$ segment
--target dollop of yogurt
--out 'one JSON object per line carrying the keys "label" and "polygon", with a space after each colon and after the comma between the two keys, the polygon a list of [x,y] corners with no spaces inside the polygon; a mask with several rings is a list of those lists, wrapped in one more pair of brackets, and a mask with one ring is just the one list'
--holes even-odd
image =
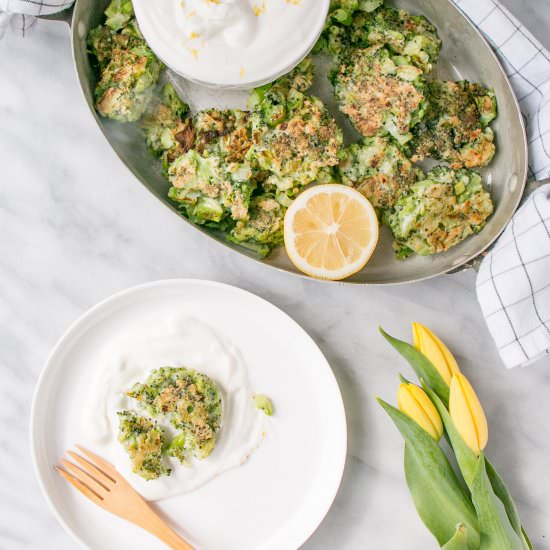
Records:
{"label": "dollop of yogurt", "polygon": [[245,47],[254,36],[258,28],[256,24],[254,13],[246,0],[186,0],[180,8],[176,10],[176,17],[182,20],[183,26],[190,37],[195,38],[202,38],[203,42],[214,39],[224,40],[233,48]]}
{"label": "dollop of yogurt", "polygon": [[257,85],[273,79],[290,70],[304,57],[313,46],[323,27],[328,10],[329,0],[134,0],[134,8],[140,28],[147,42],[160,59],[176,72],[196,82],[210,85],[243,87]]}
{"label": "dollop of yogurt", "polygon": [[[82,431],[85,443],[112,462],[118,470],[145,499],[157,500],[194,490],[228,469],[241,465],[259,445],[265,429],[265,416],[253,405],[253,392],[245,363],[238,349],[208,325],[190,316],[177,316],[151,328],[140,327],[130,330],[126,336],[100,350],[98,357],[98,368],[83,406]],[[125,394],[134,383],[144,381],[152,370],[163,366],[191,368],[208,376],[214,381],[222,396],[223,415],[221,428],[216,437],[216,446],[211,454],[203,460],[191,459],[190,465],[184,467],[175,458],[167,458],[172,469],[171,475],[148,481],[132,473],[130,459],[118,441],[118,411],[130,408],[138,410],[135,401]],[[170,436],[174,435],[170,424],[163,422],[163,427]]]}

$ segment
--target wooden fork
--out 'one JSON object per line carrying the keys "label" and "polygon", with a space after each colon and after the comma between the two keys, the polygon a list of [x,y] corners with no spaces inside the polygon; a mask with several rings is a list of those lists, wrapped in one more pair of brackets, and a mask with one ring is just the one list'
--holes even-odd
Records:
{"label": "wooden fork", "polygon": [[194,548],[184,540],[174,531],[166,523],[116,470],[110,463],[91,452],[77,445],[83,456],[69,450],[67,453],[76,463],[63,459],[59,459],[63,468],[59,466],[55,467],[59,474],[63,477],[73,486],[93,502],[108,511],[135,524],[151,533],[171,548],[177,550],[194,550]]}

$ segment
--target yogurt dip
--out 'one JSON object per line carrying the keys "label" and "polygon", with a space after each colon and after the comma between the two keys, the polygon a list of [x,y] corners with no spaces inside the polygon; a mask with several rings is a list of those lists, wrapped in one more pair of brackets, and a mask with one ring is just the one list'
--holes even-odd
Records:
{"label": "yogurt dip", "polygon": [[[256,408],[246,366],[238,350],[210,327],[198,320],[187,316],[177,316],[151,328],[140,327],[130,331],[127,336],[101,350],[98,359],[98,371],[91,382],[87,400],[84,404],[81,429],[86,442],[95,450],[114,464],[117,469],[145,499],[156,500],[194,490],[228,469],[241,465],[258,446],[265,429],[266,416]],[[190,466],[182,466],[176,458],[166,458],[172,469],[171,475],[148,481],[133,473],[129,457],[117,440],[119,420],[116,412],[129,408],[139,410],[135,401],[125,394],[135,382],[144,381],[152,370],[163,366],[187,367],[207,375],[214,381],[222,396],[223,415],[221,428],[217,434],[215,448],[209,456],[202,460],[190,459]],[[170,437],[176,434],[168,422],[161,422]]]}
{"label": "yogurt dip", "polygon": [[312,48],[321,32],[328,12],[330,0],[134,0],[134,9],[141,30],[148,44],[160,59],[174,71],[191,80],[208,85],[245,88],[259,85],[272,80],[291,70]]}

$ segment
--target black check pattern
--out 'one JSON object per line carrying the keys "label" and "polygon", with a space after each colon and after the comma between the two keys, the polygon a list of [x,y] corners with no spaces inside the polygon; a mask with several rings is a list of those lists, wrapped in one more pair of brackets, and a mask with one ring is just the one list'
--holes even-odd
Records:
{"label": "black check pattern", "polygon": [[504,362],[509,368],[527,364],[550,353],[550,182],[535,191],[518,211],[500,239],[481,264],[477,280],[477,296],[489,329]]}

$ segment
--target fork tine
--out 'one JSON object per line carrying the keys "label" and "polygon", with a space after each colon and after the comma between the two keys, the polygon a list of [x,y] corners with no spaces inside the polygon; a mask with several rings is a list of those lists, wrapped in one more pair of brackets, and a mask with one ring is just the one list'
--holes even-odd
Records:
{"label": "fork tine", "polygon": [[79,479],[84,483],[97,494],[103,498],[104,498],[104,493],[111,490],[108,488],[97,479],[91,475],[85,470],[69,461],[64,459],[60,459],[61,465],[70,473],[75,477]]}
{"label": "fork tine", "polygon": [[114,479],[93,463],[85,458],[72,451],[68,450],[67,454],[77,462],[80,466],[84,470],[91,475],[97,477],[99,482],[107,489],[109,485],[117,482]]}
{"label": "fork tine", "polygon": [[79,445],[75,445],[78,449],[92,461],[97,465],[101,466],[103,473],[105,473],[115,482],[119,481],[122,477],[111,464],[102,458],[88,450]]}
{"label": "fork tine", "polygon": [[64,470],[58,466],[55,466],[55,468],[60,475],[64,478],[74,487],[93,502],[98,505],[103,506],[103,500],[101,496],[96,493],[80,480]]}

